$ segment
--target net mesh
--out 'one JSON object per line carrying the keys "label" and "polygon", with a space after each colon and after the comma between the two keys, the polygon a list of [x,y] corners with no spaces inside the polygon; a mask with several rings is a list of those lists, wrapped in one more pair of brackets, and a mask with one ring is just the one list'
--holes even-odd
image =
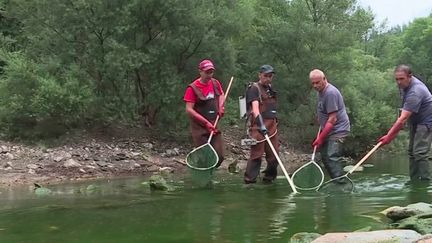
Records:
{"label": "net mesh", "polygon": [[350,193],[354,191],[354,184],[352,180],[348,177],[347,176],[343,176],[341,177],[335,178],[328,181],[322,184],[322,186],[317,189],[321,192],[330,193]]}
{"label": "net mesh", "polygon": [[191,181],[193,185],[193,186],[201,188],[213,187],[212,182],[214,169],[202,170],[197,170],[189,168],[190,173],[191,177]]}
{"label": "net mesh", "polygon": [[186,162],[189,168],[191,176],[192,183],[196,186],[200,187],[204,187],[211,186],[213,175],[214,168],[217,163],[219,159],[217,154],[213,147],[209,144],[206,144],[197,148],[190,152],[186,158]]}
{"label": "net mesh", "polygon": [[219,159],[217,154],[213,147],[209,144],[205,144],[205,145],[199,147],[193,150],[187,155],[186,162],[189,167],[196,170],[207,170],[213,168],[217,163]]}
{"label": "net mesh", "polygon": [[292,179],[295,186],[299,189],[307,190],[311,190],[315,189],[319,187],[323,181],[323,173],[320,167],[316,163],[310,162],[309,163],[298,169],[293,175]]}

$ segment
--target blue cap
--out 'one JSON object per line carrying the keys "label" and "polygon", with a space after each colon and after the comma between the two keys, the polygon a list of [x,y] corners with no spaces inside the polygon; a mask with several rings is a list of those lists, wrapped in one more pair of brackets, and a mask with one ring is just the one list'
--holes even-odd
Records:
{"label": "blue cap", "polygon": [[264,74],[271,73],[275,73],[274,70],[275,69],[271,66],[266,64],[267,65],[262,65],[260,68],[260,73],[266,73]]}

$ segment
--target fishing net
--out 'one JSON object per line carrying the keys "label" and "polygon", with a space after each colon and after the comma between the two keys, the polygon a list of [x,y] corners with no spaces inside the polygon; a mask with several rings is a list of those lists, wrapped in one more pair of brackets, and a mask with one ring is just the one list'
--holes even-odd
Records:
{"label": "fishing net", "polygon": [[216,152],[212,146],[207,143],[193,150],[188,154],[186,158],[186,162],[188,166],[193,184],[199,187],[204,187],[209,186],[213,177],[214,168],[217,164],[219,158]]}
{"label": "fishing net", "polygon": [[292,176],[292,180],[294,184],[298,189],[303,190],[315,190],[320,187],[324,180],[324,174],[320,166],[314,162],[312,161],[304,165],[295,171]]}
{"label": "fishing net", "polygon": [[382,142],[380,142],[377,144],[357,163],[345,174],[341,176],[332,179],[322,184],[317,190],[319,191],[340,192],[340,191],[345,192],[353,192],[355,189],[353,181],[348,177],[351,174],[365,161],[382,145]]}
{"label": "fishing net", "polygon": [[337,177],[332,179],[322,184],[318,189],[318,191],[322,192],[331,193],[349,193],[354,192],[355,187],[353,181],[349,178],[347,174],[344,175],[339,177]]}

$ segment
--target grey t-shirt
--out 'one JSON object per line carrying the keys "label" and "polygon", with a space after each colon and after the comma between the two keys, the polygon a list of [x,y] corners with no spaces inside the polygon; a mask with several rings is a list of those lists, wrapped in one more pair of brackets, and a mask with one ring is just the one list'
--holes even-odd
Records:
{"label": "grey t-shirt", "polygon": [[331,84],[328,84],[327,88],[323,92],[318,94],[318,101],[317,112],[319,121],[321,128],[324,128],[330,114],[328,113],[337,112],[337,120],[332,131],[330,132],[329,136],[336,137],[343,137],[349,134],[350,128],[350,124],[348,116],[346,110],[343,98],[341,94],[337,88]]}
{"label": "grey t-shirt", "polygon": [[412,112],[410,119],[411,124],[415,125],[419,124],[426,125],[432,125],[432,96],[430,92],[423,82],[412,76],[412,80],[410,84],[407,88],[403,90],[403,110]]}

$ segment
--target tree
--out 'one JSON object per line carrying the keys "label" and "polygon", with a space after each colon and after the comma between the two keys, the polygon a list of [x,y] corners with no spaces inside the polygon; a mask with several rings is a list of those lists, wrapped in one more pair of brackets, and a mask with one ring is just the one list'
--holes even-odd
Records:
{"label": "tree", "polygon": [[403,49],[395,50],[402,52],[399,61],[403,63],[411,64],[414,70],[416,75],[428,84],[429,87],[432,87],[432,69],[431,65],[432,61],[432,17],[427,17],[425,18],[419,18],[415,19],[412,23],[405,28],[403,32]]}

